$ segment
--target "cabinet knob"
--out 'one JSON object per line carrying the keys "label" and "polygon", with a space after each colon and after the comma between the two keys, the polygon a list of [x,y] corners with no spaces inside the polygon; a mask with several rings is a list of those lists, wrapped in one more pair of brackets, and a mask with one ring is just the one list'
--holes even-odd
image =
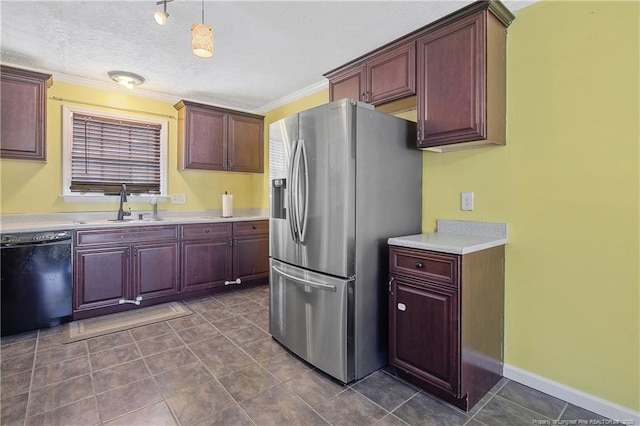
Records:
{"label": "cabinet knob", "polygon": [[254,229],[255,231],[256,227],[255,225],[254,225],[252,225],[252,229]]}
{"label": "cabinet knob", "polygon": [[415,266],[418,269],[422,269],[424,266],[425,265],[421,262],[417,262]]}
{"label": "cabinet knob", "polygon": [[209,233],[210,232],[208,228],[207,230],[206,228],[205,233]]}

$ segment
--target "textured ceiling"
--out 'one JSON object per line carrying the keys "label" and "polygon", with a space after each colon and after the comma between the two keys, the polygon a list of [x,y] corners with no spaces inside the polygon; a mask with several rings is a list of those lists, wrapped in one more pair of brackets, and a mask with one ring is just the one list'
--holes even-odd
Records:
{"label": "textured ceiling", "polygon": [[[154,11],[162,9],[155,1],[2,1],[0,5],[1,23],[1,63],[53,73],[54,77],[77,78],[111,84],[106,72],[113,70],[124,70],[144,75],[146,82],[136,90],[142,93],[185,99],[243,110],[263,112],[281,98],[324,82],[323,73],[464,6],[471,1],[236,1],[205,1],[205,20],[215,31],[214,54],[212,58],[197,58],[190,51],[190,31],[192,23],[201,21],[202,2],[198,0],[176,0],[167,4],[169,16],[166,26],[157,25],[152,16]],[[514,12],[534,1],[505,1],[505,5]]]}

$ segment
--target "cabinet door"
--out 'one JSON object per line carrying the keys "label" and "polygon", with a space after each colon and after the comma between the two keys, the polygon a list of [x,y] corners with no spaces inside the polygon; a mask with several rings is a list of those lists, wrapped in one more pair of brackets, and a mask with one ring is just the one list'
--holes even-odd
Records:
{"label": "cabinet door", "polygon": [[399,276],[392,276],[392,284],[389,302],[390,336],[389,363],[454,395],[458,395],[460,379],[459,332],[459,310],[457,290]]}
{"label": "cabinet door", "polygon": [[366,76],[365,65],[360,65],[350,68],[339,74],[332,77],[329,82],[329,91],[330,101],[341,100],[339,99],[348,98],[358,101],[365,101]]}
{"label": "cabinet door", "polygon": [[367,62],[367,85],[366,102],[376,105],[413,95],[415,94],[415,41],[407,44],[399,46],[390,51],[375,56]]}
{"label": "cabinet door", "polygon": [[238,278],[243,281],[248,279],[265,278],[269,276],[269,240],[268,235],[258,235],[260,236],[234,238],[233,261],[234,279]]}
{"label": "cabinet door", "polygon": [[182,284],[181,291],[185,291],[202,289],[221,286],[224,286],[225,282],[231,279],[232,271],[232,252],[231,239],[225,239],[223,240],[195,241],[187,241],[182,243]]}
{"label": "cabinet door", "polygon": [[417,51],[418,145],[421,148],[486,139],[486,54],[484,12],[479,12],[427,34],[417,41]]}
{"label": "cabinet door", "polygon": [[186,111],[183,147],[183,168],[217,170],[225,170],[227,162],[227,125],[228,115],[222,112],[191,106],[186,106]]}
{"label": "cabinet door", "polygon": [[1,120],[0,131],[0,157],[7,158],[39,160],[44,161],[46,157],[46,93],[50,76],[38,73],[3,66],[0,74],[1,78],[0,105]]}
{"label": "cabinet door", "polygon": [[155,243],[154,244],[136,245],[132,246],[133,256],[133,279],[132,298],[142,296],[144,305],[144,300],[155,297],[178,293],[179,265],[178,246],[177,242]]}
{"label": "cabinet door", "polygon": [[74,263],[74,310],[83,310],[101,307],[118,305],[119,299],[130,299],[129,262],[129,255],[130,251],[128,246],[118,246],[109,248],[95,249],[76,249]]}
{"label": "cabinet door", "polygon": [[257,118],[240,115],[229,114],[228,170],[232,171],[262,173],[263,171],[263,148],[264,144],[263,131],[263,120]]}

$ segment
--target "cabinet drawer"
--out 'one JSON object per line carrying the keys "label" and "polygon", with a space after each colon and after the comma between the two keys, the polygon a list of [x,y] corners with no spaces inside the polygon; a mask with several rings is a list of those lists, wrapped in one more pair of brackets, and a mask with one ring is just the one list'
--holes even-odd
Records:
{"label": "cabinet drawer", "polygon": [[190,224],[182,226],[182,239],[217,239],[230,238],[232,234],[232,223],[204,223],[202,224]]}
{"label": "cabinet drawer", "polygon": [[459,266],[459,256],[414,249],[401,248],[392,246],[390,249],[390,272],[407,275],[434,282],[458,286]]}
{"label": "cabinet drawer", "polygon": [[82,246],[100,244],[127,243],[136,243],[146,241],[169,240],[178,238],[178,226],[147,226],[145,227],[139,227],[112,229],[86,230],[77,231],[76,238],[76,246]]}
{"label": "cabinet drawer", "polygon": [[262,220],[260,221],[234,222],[233,226],[233,231],[234,237],[252,235],[257,235],[268,234],[269,230],[269,222],[266,220]]}

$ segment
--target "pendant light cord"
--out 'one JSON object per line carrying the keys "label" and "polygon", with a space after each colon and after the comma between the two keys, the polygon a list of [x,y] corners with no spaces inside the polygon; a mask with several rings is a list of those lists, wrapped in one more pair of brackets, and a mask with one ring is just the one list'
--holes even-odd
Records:
{"label": "pendant light cord", "polygon": [[204,25],[204,0],[202,0],[202,22]]}

